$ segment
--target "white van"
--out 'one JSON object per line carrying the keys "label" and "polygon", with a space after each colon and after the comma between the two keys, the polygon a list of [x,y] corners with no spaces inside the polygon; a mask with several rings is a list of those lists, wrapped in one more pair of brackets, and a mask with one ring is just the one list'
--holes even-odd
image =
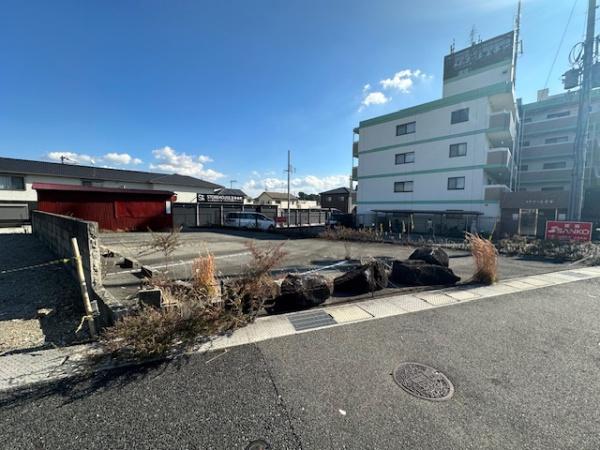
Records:
{"label": "white van", "polygon": [[266,230],[271,231],[275,229],[275,221],[259,213],[251,212],[233,212],[227,214],[225,220],[225,226],[238,228]]}

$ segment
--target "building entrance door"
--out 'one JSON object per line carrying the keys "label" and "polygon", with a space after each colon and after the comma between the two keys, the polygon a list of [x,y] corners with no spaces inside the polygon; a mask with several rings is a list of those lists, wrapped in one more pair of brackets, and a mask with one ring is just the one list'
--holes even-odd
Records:
{"label": "building entrance door", "polygon": [[538,210],[536,209],[519,209],[519,221],[518,234],[526,236],[536,236],[537,232]]}

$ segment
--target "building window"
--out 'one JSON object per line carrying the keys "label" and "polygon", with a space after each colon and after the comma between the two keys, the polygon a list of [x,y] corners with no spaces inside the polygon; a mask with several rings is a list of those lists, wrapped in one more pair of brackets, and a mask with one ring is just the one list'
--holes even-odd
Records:
{"label": "building window", "polygon": [[564,187],[562,186],[555,186],[551,187],[543,187],[542,186],[541,191],[563,191],[564,189]]}
{"label": "building window", "polygon": [[397,154],[395,156],[395,163],[396,165],[401,164],[414,163],[415,159],[415,156],[414,152],[405,152],[407,153],[403,153]]}
{"label": "building window", "polygon": [[528,117],[524,119],[525,124],[526,123],[528,123],[532,122],[532,118],[530,117]]}
{"label": "building window", "polygon": [[416,122],[412,121],[414,122],[411,122],[399,125],[396,126],[396,136],[404,135],[409,134],[415,133],[416,129]]}
{"label": "building window", "polygon": [[464,190],[465,188],[465,177],[452,177],[448,178],[448,190]]}
{"label": "building window", "polygon": [[328,202],[331,202],[332,201],[332,197],[330,196],[328,196],[327,199]]}
{"label": "building window", "polygon": [[523,141],[522,146],[526,147],[530,146],[530,141]]}
{"label": "building window", "polygon": [[543,164],[543,168],[544,170],[551,169],[562,169],[566,168],[566,164],[565,160],[560,162],[545,163]]}
{"label": "building window", "polygon": [[469,120],[469,108],[464,108],[451,112],[451,124],[453,124],[465,122]]}
{"label": "building window", "polygon": [[341,201],[345,201],[345,197],[344,196],[340,196],[339,199]]}
{"label": "building window", "polygon": [[4,175],[0,175],[0,190],[25,190],[24,177],[18,176]]}
{"label": "building window", "polygon": [[552,144],[557,143],[566,142],[569,140],[568,136],[559,136],[561,137],[557,137],[549,138],[545,139],[545,144]]}
{"label": "building window", "polygon": [[403,181],[401,182],[395,182],[394,185],[394,192],[413,192],[413,182],[411,181]]}
{"label": "building window", "polygon": [[569,116],[572,113],[569,111],[563,111],[559,112],[551,113],[547,114],[547,119],[557,118]]}
{"label": "building window", "polygon": [[466,156],[467,152],[467,143],[459,143],[455,144],[451,144],[449,148],[449,157],[457,157]]}
{"label": "building window", "polygon": [[521,165],[519,168],[520,171],[528,171],[528,165]]}

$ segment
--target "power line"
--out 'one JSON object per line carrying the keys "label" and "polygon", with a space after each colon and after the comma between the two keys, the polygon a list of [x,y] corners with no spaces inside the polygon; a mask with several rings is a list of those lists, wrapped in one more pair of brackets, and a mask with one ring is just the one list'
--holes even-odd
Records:
{"label": "power line", "polygon": [[573,6],[572,7],[565,27],[562,34],[559,44],[552,63],[545,82],[544,87],[545,89],[547,86],[550,78],[555,64],[563,43],[572,17],[577,4],[578,0],[574,0]]}

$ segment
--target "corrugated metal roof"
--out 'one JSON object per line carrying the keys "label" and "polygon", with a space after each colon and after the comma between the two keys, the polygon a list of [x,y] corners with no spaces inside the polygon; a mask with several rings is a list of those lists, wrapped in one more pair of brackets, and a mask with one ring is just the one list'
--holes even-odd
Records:
{"label": "corrugated metal roof", "polygon": [[169,191],[146,189],[130,189],[110,188],[91,186],[72,185],[48,183],[33,183],[32,188],[35,190],[67,191],[86,192],[102,192],[109,193],[132,194],[157,195],[158,196],[170,196],[174,195],[174,192]]}
{"label": "corrugated metal roof", "polygon": [[186,175],[171,174],[104,168],[97,167],[57,163],[0,157],[0,173],[12,173],[24,175],[41,175],[96,180],[117,181],[171,185],[212,189],[223,188],[223,186]]}

